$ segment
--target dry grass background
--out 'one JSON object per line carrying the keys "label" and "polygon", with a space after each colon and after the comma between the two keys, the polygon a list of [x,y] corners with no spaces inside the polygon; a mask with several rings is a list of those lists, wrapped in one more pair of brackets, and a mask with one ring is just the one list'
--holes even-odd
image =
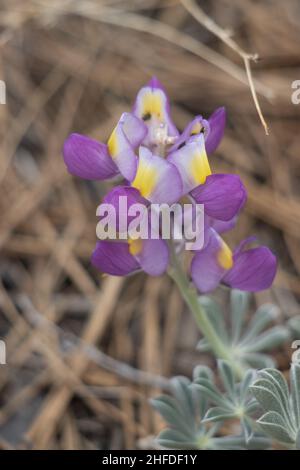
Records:
{"label": "dry grass background", "polygon": [[[241,57],[199,23],[178,0],[60,0],[1,0],[0,5],[0,78],[7,83],[7,105],[0,105],[1,149],[0,172],[0,242],[1,248],[0,337],[6,341],[8,365],[0,367],[0,444],[1,448],[124,449],[152,447],[152,438],[163,424],[149,406],[148,399],[169,385],[165,378],[177,374],[190,375],[194,364],[205,361],[213,365],[212,359],[195,352],[198,333],[175,288],[167,278],[146,278],[142,273],[126,279],[102,277],[90,266],[89,257],[95,241],[95,209],[110,184],[82,182],[66,173],[60,153],[64,140],[71,131],[82,132],[104,141],[123,110],[128,109],[138,89],[155,73],[165,85],[173,102],[174,118],[180,129],[195,114],[209,115],[217,106],[225,105],[228,113],[228,125],[223,143],[211,160],[214,171],[239,172],[249,192],[249,200],[237,228],[228,238],[231,244],[254,232],[279,255],[280,267],[272,290],[255,296],[254,303],[271,300],[280,306],[283,319],[298,312],[300,258],[299,131],[300,106],[291,105],[291,82],[300,78],[300,8],[298,0],[207,0],[198,3],[222,28],[231,30],[235,41],[248,52],[259,53],[261,59],[252,68],[259,100],[271,134],[265,135],[252,100]],[[288,368],[290,350],[288,345],[276,354],[281,369]],[[220,291],[215,294],[225,304],[227,293]]]}

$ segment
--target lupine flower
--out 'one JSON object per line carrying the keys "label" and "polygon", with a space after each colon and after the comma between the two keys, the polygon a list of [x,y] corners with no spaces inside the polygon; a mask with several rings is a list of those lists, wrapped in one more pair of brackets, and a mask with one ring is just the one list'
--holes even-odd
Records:
{"label": "lupine flower", "polygon": [[145,240],[139,239],[130,239],[127,241],[111,241],[107,240],[99,241],[97,243],[91,259],[93,265],[102,272],[113,275],[121,276],[130,274],[138,270],[142,270],[153,276],[158,276],[162,274],[166,271],[169,261],[169,254],[167,245],[165,241],[160,239],[149,239]]}
{"label": "lupine flower", "polygon": [[[204,247],[200,251],[196,251],[191,266],[191,276],[198,289],[202,292],[208,292],[221,283],[244,290],[260,290],[270,286],[276,271],[276,259],[266,247],[244,250],[245,241],[233,253],[218,234],[232,229],[246,200],[246,190],[238,175],[222,174],[213,174],[207,156],[216,150],[223,136],[225,125],[225,108],[218,108],[207,120],[200,115],[195,117],[180,135],[171,117],[169,100],[163,87],[156,78],[152,78],[138,93],[131,113],[123,113],[106,144],[79,134],[73,134],[66,140],[63,151],[64,160],[70,173],[85,179],[94,180],[102,180],[114,178],[118,176],[124,178],[124,183],[112,189],[103,200],[114,205],[117,212],[119,196],[127,196],[128,205],[143,201],[146,208],[152,203],[165,203],[170,205],[187,197],[194,204],[204,204],[206,238]],[[127,240],[107,241],[98,241],[92,256],[92,264],[102,271],[114,275],[125,275],[140,269],[151,275],[160,275],[167,269],[169,262],[168,246],[163,239],[152,239],[146,240],[131,238]]]}
{"label": "lupine flower", "polygon": [[204,119],[201,115],[195,117],[186,127],[182,133],[171,148],[170,153],[178,149],[184,145],[187,141],[191,140],[195,137],[201,133],[203,133],[205,141],[205,145],[206,153],[209,155],[215,151],[219,145],[224,134],[226,118],[226,113],[224,107],[220,107],[214,111],[208,120]]}
{"label": "lupine flower", "polygon": [[215,230],[211,228],[206,246],[195,254],[191,264],[191,275],[194,283],[200,292],[205,293],[212,291],[221,283],[231,287],[246,291],[259,291],[267,288],[272,284],[276,271],[276,258],[268,248],[263,246],[247,249],[245,249],[246,245],[255,240],[251,237],[241,242],[239,246],[233,252]]}
{"label": "lupine flower", "polygon": [[[126,240],[106,240],[98,241],[91,258],[92,263],[96,268],[102,272],[113,275],[126,275],[141,269],[150,275],[155,276],[163,274],[167,269],[169,262],[169,253],[166,241],[161,239],[151,239],[129,238]],[[120,197],[126,197],[128,211],[134,204],[141,204],[146,210],[149,203],[145,198],[143,198],[137,189],[132,187],[118,186],[110,191],[103,199],[103,203],[111,205],[115,209],[116,219],[108,222],[112,227],[116,226],[118,233],[127,235],[128,225],[134,221],[133,217],[128,216],[126,219],[126,226],[122,227],[119,211],[119,201]]]}

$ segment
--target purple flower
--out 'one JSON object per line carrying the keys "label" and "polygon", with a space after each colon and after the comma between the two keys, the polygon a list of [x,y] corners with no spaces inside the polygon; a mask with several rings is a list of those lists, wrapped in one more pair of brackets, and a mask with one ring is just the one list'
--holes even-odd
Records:
{"label": "purple flower", "polygon": [[[158,276],[164,273],[168,267],[169,259],[169,253],[166,241],[159,238],[155,239],[143,239],[139,237],[130,238],[129,228],[134,229],[136,225],[134,216],[127,216],[134,205],[139,204],[143,207],[149,234],[151,229],[151,222],[148,217],[147,208],[150,203],[140,193],[136,188],[128,186],[117,186],[110,191],[105,197],[102,204],[108,204],[113,207],[116,220],[111,220],[108,215],[98,223],[112,227],[116,226],[119,236],[125,234],[126,240],[106,240],[98,242],[92,256],[92,264],[101,271],[113,275],[126,275],[141,269],[153,276]],[[126,207],[124,221],[124,225],[122,214],[120,214],[120,198],[126,198]]]}
{"label": "purple flower", "polygon": [[155,240],[149,239],[145,240],[139,239],[124,241],[110,241],[106,240],[97,242],[96,246],[91,259],[93,265],[102,272],[113,275],[122,276],[132,273],[138,270],[142,270],[153,276],[158,276],[162,274],[166,271],[169,261],[169,254],[167,245],[165,241],[160,239]]}
{"label": "purple flower", "polygon": [[212,291],[221,283],[240,290],[251,291],[258,291],[266,289],[270,287],[275,277],[277,266],[276,258],[268,248],[264,246],[249,249],[245,249],[246,245],[254,239],[252,238],[245,240],[232,252],[228,246],[214,230],[210,228],[210,234],[206,246],[195,254],[191,264],[191,275],[194,283],[200,292],[205,293]]}
{"label": "purple flower", "polygon": [[226,112],[224,107],[220,107],[214,111],[208,120],[204,119],[201,115],[195,117],[186,127],[180,136],[171,148],[170,152],[177,150],[185,144],[194,140],[201,133],[203,133],[205,142],[205,147],[207,154],[213,153],[219,145],[224,134],[225,129],[226,117]]}

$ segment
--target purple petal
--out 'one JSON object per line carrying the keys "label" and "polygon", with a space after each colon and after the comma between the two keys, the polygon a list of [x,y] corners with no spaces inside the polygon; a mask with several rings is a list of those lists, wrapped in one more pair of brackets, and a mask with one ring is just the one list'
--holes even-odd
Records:
{"label": "purple petal", "polygon": [[200,251],[196,252],[191,264],[191,275],[194,283],[200,292],[205,293],[212,291],[218,286],[227,270],[232,266],[232,260],[231,251],[222,239],[211,229],[211,236],[206,246]]}
{"label": "purple petal", "polygon": [[222,107],[215,110],[208,120],[210,130],[207,137],[205,143],[207,155],[213,153],[219,145],[222,138],[224,134],[226,121],[226,111],[224,107]]}
{"label": "purple petal", "polygon": [[164,203],[171,204],[178,201],[182,194],[182,182],[179,174],[176,168],[173,164],[162,158],[154,155],[145,147],[141,147],[137,172],[134,180],[132,186],[139,190],[141,195],[153,203]]}
{"label": "purple petal", "polygon": [[68,170],[71,174],[88,180],[103,180],[113,177],[118,174],[118,169],[110,157],[108,151],[107,146],[97,141],[86,136],[74,133],[70,135],[64,143],[63,152],[64,160]]}
{"label": "purple petal", "polygon": [[237,214],[245,203],[246,199],[246,190],[238,175],[230,174],[214,174],[207,177],[205,183],[196,187],[195,189],[191,191],[191,195],[197,203],[204,204],[204,209],[206,214],[214,218],[224,221],[229,221]]}
{"label": "purple petal", "polygon": [[132,221],[136,217],[128,215],[129,208],[134,204],[142,204],[145,208],[149,205],[148,201],[141,196],[139,191],[135,188],[127,186],[116,186],[104,197],[102,202],[99,207],[105,204],[109,204],[114,208],[115,212],[115,217],[112,218],[111,222],[112,224],[116,223],[116,232],[127,232],[128,226]]}
{"label": "purple petal", "polygon": [[150,275],[155,276],[159,276],[165,272],[168,266],[169,260],[169,253],[167,244],[164,240],[158,239],[149,239],[145,240],[142,240],[142,248],[141,253],[136,256],[143,270]]}
{"label": "purple petal", "polygon": [[271,286],[275,276],[277,268],[277,263],[276,258],[273,254],[267,247],[262,246],[260,247],[250,249],[243,252],[239,251],[234,256],[234,263],[233,267],[224,277],[223,281],[230,286],[242,290],[254,292],[266,289]]}
{"label": "purple petal", "polygon": [[186,194],[201,184],[205,182],[207,176],[211,174],[211,171],[205,149],[204,138],[203,134],[199,134],[195,140],[189,142],[183,147],[172,153],[168,156],[167,160],[175,165],[179,172],[183,183],[183,193]]}
{"label": "purple petal", "polygon": [[118,276],[123,276],[128,274],[140,268],[136,258],[129,253],[129,246],[127,242],[109,241],[104,240],[97,242],[96,247],[92,255],[91,260],[92,264],[101,272]]}

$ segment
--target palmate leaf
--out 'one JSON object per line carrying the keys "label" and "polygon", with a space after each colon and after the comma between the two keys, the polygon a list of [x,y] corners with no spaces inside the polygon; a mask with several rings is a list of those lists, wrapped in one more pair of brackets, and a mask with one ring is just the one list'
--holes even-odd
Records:
{"label": "palmate leaf", "polygon": [[[194,399],[198,406],[197,409],[199,416],[202,417],[204,416],[207,409],[208,403],[206,397],[193,387],[192,386],[192,390],[194,398]],[[199,365],[194,368],[193,375],[193,379],[196,380],[203,378],[203,379],[207,379],[211,381],[213,380],[213,374],[212,370],[208,367],[203,365]]]}
{"label": "palmate leaf", "polygon": [[250,389],[253,395],[262,407],[264,414],[258,419],[257,423],[263,431],[274,439],[288,445],[293,445],[295,448],[300,449],[299,435],[300,435],[300,365],[296,363],[291,365],[290,376],[290,393],[286,381],[282,374],[275,369],[267,369],[263,370],[258,373],[258,379],[251,385]]}
{"label": "palmate leaf", "polygon": [[[162,431],[158,437],[158,443],[162,446],[169,448],[210,449],[247,448],[253,444],[253,440],[261,446],[263,442],[266,447],[268,440],[262,441],[260,435],[254,435],[249,422],[250,415],[257,410],[257,404],[249,393],[249,387],[254,377],[254,371],[248,371],[241,383],[236,384],[231,366],[225,361],[219,360],[218,365],[219,374],[223,385],[223,391],[219,390],[214,383],[214,378],[211,370],[204,366],[199,366],[195,368],[192,382],[182,377],[177,377],[171,380],[173,396],[162,396],[152,400],[152,404],[163,417],[168,424],[168,428]],[[220,426],[228,419],[240,419],[243,436],[220,437],[216,435]]]}
{"label": "palmate leaf", "polygon": [[[213,300],[205,296],[200,296],[199,301],[205,309],[210,320],[218,334],[229,347],[237,361],[247,367],[259,368],[274,367],[274,361],[267,355],[263,353],[272,350],[284,343],[290,336],[290,329],[284,326],[275,326],[268,328],[274,321],[278,315],[278,308],[271,304],[265,304],[259,307],[256,312],[252,315],[250,321],[247,323],[247,313],[250,298],[249,293],[243,292],[236,290],[231,290],[230,313],[230,329],[226,328],[223,315],[218,304]],[[197,344],[197,349],[204,352],[210,351],[210,347],[207,340],[203,339]]]}
{"label": "palmate leaf", "polygon": [[189,438],[193,438],[195,434],[195,420],[192,424],[188,421],[187,421],[183,411],[180,407],[180,405],[174,397],[163,395],[151,400],[152,406],[159,412],[166,422],[169,425],[173,428],[182,431]]}
{"label": "palmate leaf", "polygon": [[[258,448],[267,448],[269,444],[269,439],[262,440],[260,436],[253,435],[247,427],[247,442],[245,436],[218,436],[219,429],[225,419],[236,416],[234,405],[237,396],[243,397],[243,403],[250,404],[246,389],[250,383],[248,374],[238,396],[237,394],[232,372],[225,363],[219,363],[223,376],[225,389],[230,392],[230,397],[218,390],[213,382],[213,376],[211,370],[204,366],[195,367],[193,376],[195,381],[191,382],[183,377],[172,378],[172,396],[163,395],[152,400],[152,404],[165,420],[168,426],[157,436],[157,442],[163,447],[171,449],[237,449]],[[222,406],[208,409],[210,404],[218,401]]]}
{"label": "palmate leaf", "polygon": [[234,373],[230,364],[222,360],[218,360],[218,369],[224,391],[223,393],[217,388],[212,379],[202,378],[194,380],[193,386],[201,392],[208,400],[211,405],[217,405],[209,408],[202,421],[205,422],[217,422],[235,418],[240,420],[244,436],[246,443],[250,440],[253,434],[249,422],[251,416],[257,409],[257,405],[249,393],[249,386],[254,379],[255,371],[248,370],[240,384],[236,384],[234,380]]}

